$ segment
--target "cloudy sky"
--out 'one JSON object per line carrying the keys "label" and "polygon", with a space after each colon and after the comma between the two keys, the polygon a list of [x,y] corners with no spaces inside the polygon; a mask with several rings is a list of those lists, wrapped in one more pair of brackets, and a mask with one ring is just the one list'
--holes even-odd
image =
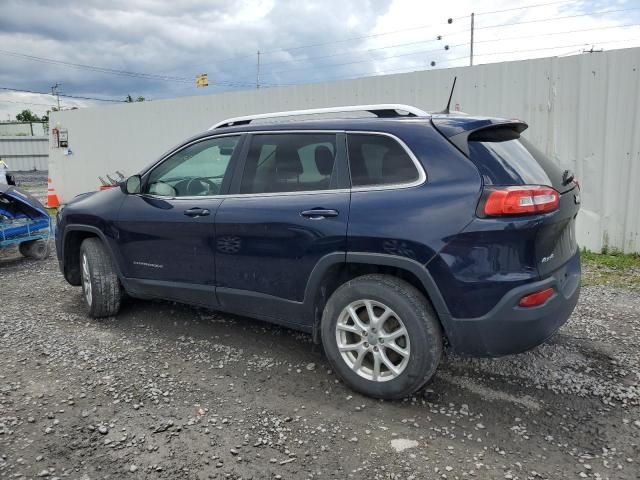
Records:
{"label": "cloudy sky", "polygon": [[[428,0],[109,0],[0,0],[0,121],[5,121],[27,107],[40,115],[56,103],[52,96],[6,90],[11,89],[50,93],[52,85],[60,84],[59,91],[70,96],[120,100],[129,95],[155,99],[255,88],[257,52],[261,52],[260,84],[264,87],[467,65],[469,61],[470,13],[475,12],[475,64],[548,56],[580,54],[590,48],[607,50],[640,46],[640,0],[585,0],[563,1],[527,0]],[[61,101],[63,108],[105,105],[109,102],[63,97]],[[195,89],[195,75],[208,72],[210,87]]]}

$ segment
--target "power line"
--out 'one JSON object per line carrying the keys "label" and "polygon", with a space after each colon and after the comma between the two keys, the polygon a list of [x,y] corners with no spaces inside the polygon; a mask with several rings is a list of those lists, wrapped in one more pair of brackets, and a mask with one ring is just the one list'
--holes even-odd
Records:
{"label": "power line", "polygon": [[45,106],[50,108],[54,105],[50,104],[38,103],[21,101],[5,100],[0,100],[0,103],[8,103],[24,105],[43,106]]}
{"label": "power line", "polygon": [[[297,63],[334,57],[351,54],[366,53],[392,48],[428,43],[439,41],[432,39],[405,43],[374,48],[361,50],[354,50],[333,54],[274,62],[265,63],[261,63],[261,68],[271,65],[282,64]],[[559,32],[544,32],[545,36],[584,32],[617,28],[624,28],[634,26],[640,26],[640,23],[632,23],[634,24],[616,25],[605,27],[599,27],[583,29],[568,30]],[[540,37],[540,34],[516,36],[502,38],[476,41],[473,43],[488,43],[500,41],[509,40]],[[420,54],[441,51],[441,48],[415,51],[387,57],[371,59],[373,61],[390,58],[395,58],[401,56],[409,56],[415,54]],[[449,45],[449,49],[469,45],[469,41],[457,44]],[[288,71],[297,70],[297,68],[271,72],[272,73],[282,73]],[[338,66],[344,65],[344,62],[339,64],[328,64],[320,65],[320,67],[331,66],[337,65]],[[361,63],[368,60],[359,60],[352,63]],[[302,68],[316,68],[312,66]]]}
{"label": "power line", "polygon": [[[508,12],[525,9],[532,8],[555,5],[560,4],[564,4],[577,3],[578,0],[561,0],[557,1],[545,3],[530,5],[519,7],[510,8],[498,10],[490,11],[475,13],[476,16],[483,15]],[[467,18],[465,17],[458,17],[456,18]]]}
{"label": "power line", "polygon": [[[330,45],[338,43],[343,43],[355,40],[359,40],[376,37],[390,35],[403,32],[428,28],[435,27],[447,27],[443,21],[435,24],[422,25],[361,36],[347,37],[342,39],[310,44],[298,45],[298,46],[278,48],[273,50],[261,51],[261,55],[264,55],[283,52],[288,52],[301,49]],[[564,3],[567,4],[579,2],[577,0],[563,0],[553,2],[523,6],[502,10],[476,13],[476,15],[482,15],[492,13],[499,13],[507,11],[512,11]],[[245,55],[247,56],[233,57],[216,61],[219,63],[235,61],[239,59],[252,57],[254,55]],[[452,20],[463,19],[469,18],[467,16],[462,16],[458,17],[453,17]]]}
{"label": "power line", "polygon": [[[0,49],[0,54],[6,55],[29,60],[34,61],[62,66],[93,71],[99,73],[109,74],[119,76],[164,81],[194,84],[194,78],[171,76],[136,72],[114,69],[92,65],[75,63],[16,52]],[[210,83],[219,86],[233,87],[252,86],[248,83],[230,81],[217,81]]]}
{"label": "power line", "polygon": [[[527,20],[523,21],[500,24],[478,27],[477,26],[475,30],[496,28],[513,26],[534,23],[555,21],[563,19],[574,18],[604,14],[612,13],[616,13],[635,10],[640,10],[640,7],[630,7],[632,8],[618,9],[587,13],[582,14],[578,14],[549,18],[533,20]],[[467,31],[464,30],[460,32]]]}
{"label": "power line", "polygon": [[[266,66],[284,64],[297,63],[328,58],[338,57],[353,54],[366,53],[400,47],[421,44],[432,43],[438,41],[442,41],[444,37],[434,39],[417,41],[400,44],[391,45],[366,49],[352,50],[326,55],[293,59],[277,61],[265,63],[261,63],[261,68]],[[225,72],[233,71],[237,71],[239,68],[246,69],[246,67],[240,67],[237,69],[225,70]],[[438,51],[438,49],[432,51]]]}
{"label": "power line", "polygon": [[[57,94],[62,97],[69,98],[85,100],[90,100],[108,102],[118,103],[122,103],[125,101],[123,100],[109,99],[93,97],[80,96],[64,94]],[[35,94],[49,96],[55,96],[50,93],[46,92],[41,92],[30,90],[13,88],[9,87],[0,87],[0,90]]]}
{"label": "power line", "polygon": [[[83,64],[24,54],[0,49],[0,54],[41,62],[74,68],[84,69],[100,73],[128,77],[189,84],[193,83],[193,78],[131,71],[107,68],[94,65]],[[276,49],[260,53],[264,55],[279,52],[288,52],[301,49],[340,43],[349,41],[376,37],[437,26],[444,27],[443,22],[438,24],[424,25],[373,34],[347,38],[325,42],[303,45],[295,47]],[[477,14],[499,13],[503,11],[513,11],[564,3],[573,3],[577,0],[565,0],[524,6],[490,12],[481,12]],[[211,82],[215,85],[226,87],[251,87],[254,83],[234,81],[221,81]],[[477,27],[477,29],[484,29],[538,22],[548,20],[546,19]],[[603,11],[594,13],[611,13],[637,9],[635,8],[628,8]],[[341,52],[335,54],[316,57],[316,59],[334,57],[349,53]],[[560,17],[551,20],[579,17],[592,14],[580,14]],[[246,57],[236,57],[218,61],[217,63],[232,61]],[[287,61],[264,63],[263,67],[271,64],[288,63]],[[433,40],[418,42],[412,42],[404,45],[433,42]],[[388,46],[370,50],[393,48],[395,46]],[[266,84],[262,85],[275,86],[282,86],[282,84]],[[453,34],[467,32],[468,29],[457,32]]]}
{"label": "power line", "polygon": [[[387,56],[374,59],[370,58],[346,62],[316,65],[294,68],[270,72],[272,75],[296,71],[306,70],[318,68],[330,68],[344,66],[373,61],[382,61],[402,57],[443,51],[443,49],[438,49],[422,50]],[[449,46],[449,50],[453,48],[469,45],[469,41],[464,43]],[[499,40],[493,40],[477,41],[474,43],[485,43],[505,40],[506,39]],[[519,37],[513,37],[509,39],[516,39]],[[526,38],[529,36],[524,36],[521,38]],[[520,50],[525,52],[528,50]]]}
{"label": "power line", "polygon": [[[501,24],[477,27],[476,30],[502,27],[551,21],[588,16],[599,14],[614,13],[633,10],[639,10],[640,7],[631,7],[631,8],[607,10],[585,14],[578,14],[556,17],[548,19],[541,19],[529,20],[518,22],[509,22]],[[317,66],[310,66],[286,69],[268,73],[273,74],[284,73],[292,71],[304,70],[321,67],[334,67],[367,62],[373,59],[366,59],[347,62],[325,64]],[[280,63],[286,63],[308,61],[314,59],[326,58],[344,55],[356,52],[343,52],[335,54],[316,57],[310,57],[306,59],[294,60],[278,62],[272,62],[262,65],[263,67],[271,64]],[[440,51],[440,49],[434,49],[430,50],[423,50],[388,56],[372,60],[383,60],[401,57]],[[457,47],[470,44],[468,42],[448,46],[450,48]],[[621,28],[619,26],[590,29],[586,29],[583,31],[611,28]],[[411,42],[404,45],[433,42],[433,40],[418,42]],[[464,33],[470,30],[466,29],[452,33],[455,34]],[[371,51],[392,47],[380,47],[382,48],[367,49]],[[489,40],[477,41],[474,43],[487,43]],[[579,30],[565,32],[568,33],[579,32]],[[550,4],[538,4],[541,6]],[[519,37],[511,37],[516,40]],[[560,2],[551,2],[554,3],[562,3]],[[637,24],[630,24],[629,26]],[[528,37],[530,38],[538,35]]]}
{"label": "power line", "polygon": [[[640,23],[634,23],[630,24],[620,25],[616,25],[605,27],[600,27],[581,29],[568,30],[559,32],[546,32],[542,35],[547,36],[585,32],[590,31],[597,31],[609,29],[620,28],[624,28],[636,26],[640,26]],[[531,35],[525,35],[519,36],[505,37],[494,39],[476,41],[473,43],[488,43],[509,40],[531,38],[536,38],[541,36],[541,34],[533,34]],[[464,44],[452,45],[451,48],[462,45],[466,45],[467,43]]]}
{"label": "power line", "polygon": [[554,50],[564,48],[578,47],[588,45],[599,45],[625,42],[629,41],[628,37],[627,39],[622,39],[605,41],[597,42],[584,42],[576,44],[559,46],[557,47],[550,47],[530,49],[520,50],[515,50],[498,52],[494,52],[477,55],[475,57],[481,57],[515,53],[526,52],[542,51],[547,50]]}
{"label": "power line", "polygon": [[[629,39],[620,39],[618,40],[614,40],[602,42],[587,42],[579,44],[567,45],[553,47],[506,51],[486,53],[487,54],[475,54],[473,58],[481,57],[505,54],[551,50],[584,46],[593,44],[598,45],[605,44],[626,42]],[[339,76],[324,78],[318,81],[348,80],[352,79],[365,78],[368,76],[376,76],[393,73],[408,73],[424,71],[424,68],[416,67],[405,67],[401,68],[372,72],[370,71],[352,75],[347,77]],[[439,62],[439,64],[447,64],[455,61],[468,59],[467,55],[450,59]],[[575,53],[575,51],[562,54],[564,55],[572,53]]]}

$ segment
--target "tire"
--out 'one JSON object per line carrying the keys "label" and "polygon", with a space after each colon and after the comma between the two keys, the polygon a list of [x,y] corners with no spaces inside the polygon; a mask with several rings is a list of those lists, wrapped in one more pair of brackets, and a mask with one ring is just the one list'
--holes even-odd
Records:
{"label": "tire", "polygon": [[122,289],[111,258],[104,245],[98,238],[87,238],[82,242],[80,250],[80,268],[83,298],[89,316],[97,318],[117,315],[119,311],[122,297]]}
{"label": "tire", "polygon": [[35,259],[40,260],[47,258],[49,256],[50,250],[49,241],[44,239],[34,240],[20,243],[18,247],[21,254],[26,257]]}
{"label": "tire", "polygon": [[[370,397],[392,400],[406,397],[423,387],[434,375],[442,355],[443,346],[442,329],[436,314],[423,294],[407,282],[389,275],[372,274],[355,278],[339,287],[328,300],[322,315],[321,333],[324,349],[330,363],[337,374],[351,388]],[[387,319],[381,322],[375,330],[367,315],[371,310],[378,320],[388,315]],[[354,331],[364,326],[368,335]],[[358,325],[353,318],[353,311],[360,320]],[[362,366],[358,366],[362,354]],[[356,350],[352,345],[360,345]]]}

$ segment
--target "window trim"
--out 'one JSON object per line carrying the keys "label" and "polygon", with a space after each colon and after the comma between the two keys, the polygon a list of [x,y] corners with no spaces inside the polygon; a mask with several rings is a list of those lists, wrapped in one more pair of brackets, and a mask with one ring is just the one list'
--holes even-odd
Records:
{"label": "window trim", "polygon": [[[393,134],[385,132],[366,131],[346,130],[347,142],[347,157],[348,163],[348,149],[349,135],[371,135],[384,136],[392,139],[400,145],[411,159],[418,172],[418,179],[411,182],[389,184],[377,185],[373,185],[353,186],[351,181],[351,192],[402,189],[416,187],[424,184],[427,180],[427,175],[423,166],[412,151],[403,140]],[[351,167],[349,162],[349,175],[351,172]]]}
{"label": "window trim", "polygon": [[[234,164],[237,163],[239,156],[244,153],[243,149],[245,144],[246,132],[232,132],[234,133],[215,134],[197,138],[192,140],[173,149],[166,153],[158,160],[141,172],[142,185],[146,187],[151,172],[176,154],[191,146],[204,141],[214,140],[220,138],[234,136],[238,137],[238,144],[229,160],[229,163],[221,184],[221,189],[227,180],[227,176],[231,174],[235,167]],[[164,196],[141,192],[135,195],[150,198],[168,200],[182,200],[213,199],[226,197],[229,195],[223,194],[205,196]]]}
{"label": "window trim", "polygon": [[[166,200],[197,200],[254,197],[265,197],[299,195],[310,195],[332,193],[343,193],[414,188],[427,182],[427,175],[421,163],[404,141],[394,134],[386,132],[358,130],[330,129],[294,129],[290,130],[254,130],[211,135],[195,139],[174,149],[167,153],[140,174],[146,184],[150,172],[162,162],[190,145],[206,140],[214,139],[219,137],[236,136],[240,137],[239,143],[233,155],[223,181],[227,180],[228,174],[230,183],[227,193],[208,196],[194,196],[174,197],[158,196],[150,194],[135,194],[137,195]],[[236,183],[241,181],[248,149],[252,135],[269,134],[290,134],[292,133],[326,133],[335,134],[337,138],[337,155],[340,150],[340,134],[344,134],[344,157],[342,161],[346,166],[346,172],[348,176],[348,187],[344,188],[287,192],[247,193],[237,193]],[[413,182],[397,184],[377,185],[354,187],[351,182],[348,152],[348,140],[349,134],[359,134],[385,136],[391,138],[397,142],[410,157],[418,171],[420,177]],[[340,162],[340,158],[336,157],[336,162]]]}

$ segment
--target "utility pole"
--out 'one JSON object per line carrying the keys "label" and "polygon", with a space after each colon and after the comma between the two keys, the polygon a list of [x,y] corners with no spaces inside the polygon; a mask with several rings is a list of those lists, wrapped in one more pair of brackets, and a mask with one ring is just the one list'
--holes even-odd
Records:
{"label": "utility pole", "polygon": [[474,38],[474,13],[471,13],[471,28],[470,49],[470,66],[473,66],[473,58]]}
{"label": "utility pole", "polygon": [[60,110],[60,105],[59,94],[58,89],[60,85],[61,84],[57,83],[55,85],[51,87],[52,95],[57,97],[57,106],[59,112]]}
{"label": "utility pole", "polygon": [[257,54],[257,62],[256,81],[256,89],[259,89],[260,87],[260,52],[258,49]]}

